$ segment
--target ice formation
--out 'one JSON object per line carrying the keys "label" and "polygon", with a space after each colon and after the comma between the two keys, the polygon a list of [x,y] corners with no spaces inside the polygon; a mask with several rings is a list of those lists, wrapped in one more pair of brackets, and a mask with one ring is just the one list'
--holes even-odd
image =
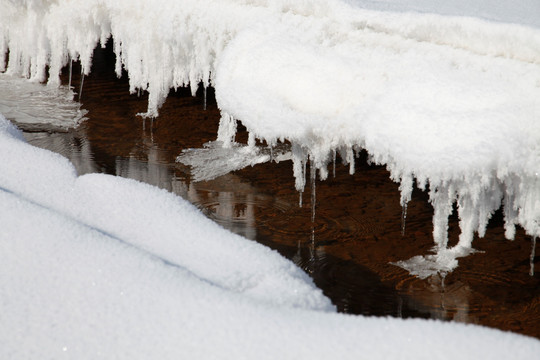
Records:
{"label": "ice formation", "polygon": [[[373,163],[386,165],[393,180],[400,183],[401,203],[405,208],[414,186],[427,190],[434,209],[433,232],[436,254],[401,263],[405,268],[439,271],[451,270],[457,264],[456,257],[471,253],[474,233],[483,236],[491,214],[503,205],[507,238],[512,239],[518,224],[531,236],[540,235],[540,5],[537,1],[483,0],[472,5],[467,1],[388,0],[375,2],[364,0],[282,0],[100,1],[96,0],[48,1],[0,1],[0,70],[4,70],[6,53],[9,48],[8,73],[43,82],[48,68],[48,83],[58,84],[60,70],[72,59],[80,60],[84,74],[90,73],[93,48],[112,37],[117,58],[116,69],[119,76],[124,69],[129,75],[131,93],[142,89],[149,92],[147,116],[156,117],[171,88],[189,85],[194,93],[200,84],[213,87],[223,116],[217,137],[227,149],[233,147],[237,119],[250,131],[250,148],[257,138],[272,147],[287,140],[293,145],[291,154],[297,189],[302,191],[305,185],[305,165],[309,157],[324,180],[336,151],[354,172],[355,153],[362,148],[368,152]],[[448,218],[455,202],[459,212],[461,233],[457,247],[449,249],[447,242]]]}

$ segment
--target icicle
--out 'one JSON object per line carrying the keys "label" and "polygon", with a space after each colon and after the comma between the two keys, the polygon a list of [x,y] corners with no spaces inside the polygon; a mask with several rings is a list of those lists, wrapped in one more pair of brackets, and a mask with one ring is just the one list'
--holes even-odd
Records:
{"label": "icicle", "polygon": [[406,221],[407,211],[407,205],[410,200],[412,195],[413,185],[413,178],[411,174],[406,175],[402,175],[400,181],[400,185],[399,189],[400,191],[400,203],[402,207],[401,228],[401,235],[404,236],[405,234]]}
{"label": "icicle", "polygon": [[474,232],[478,227],[479,222],[478,209],[473,202],[469,194],[461,194],[458,200],[459,224],[461,232],[459,236],[458,247],[462,249],[471,249],[472,243],[474,236]]}
{"label": "icicle", "polygon": [[314,162],[313,159],[310,159],[310,169],[311,191],[311,220],[312,224],[313,224],[315,220],[316,202],[316,174],[317,170]]}
{"label": "icicle", "polygon": [[115,57],[115,71],[116,77],[120,79],[122,75],[122,49],[120,41],[113,41],[114,52],[116,56]]}
{"label": "icicle", "polygon": [[305,181],[306,155],[302,147],[295,143],[293,143],[292,148],[293,174],[295,178],[295,187],[299,194],[299,206],[302,207],[302,196],[304,189],[305,185]]}
{"label": "icicle", "polygon": [[335,179],[336,175],[336,151],[334,148],[333,153],[333,176]]}
{"label": "icicle", "polygon": [[430,191],[430,200],[434,208],[433,223],[433,236],[437,251],[442,250],[447,248],[448,236],[448,219],[452,211],[453,197],[449,194],[454,192],[445,186],[439,186],[439,187]]}
{"label": "icicle", "polygon": [[536,240],[536,236],[534,236],[531,241],[532,243],[532,245],[530,257],[530,270],[529,274],[530,276],[534,276],[534,262],[535,254]]}
{"label": "icicle", "polygon": [[222,142],[224,148],[230,148],[234,142],[235,136],[236,136],[237,126],[236,120],[230,115],[224,112],[223,111],[219,124],[217,140]]}
{"label": "icicle", "polygon": [[323,164],[319,169],[319,176],[320,180],[324,181],[325,180],[328,178],[328,171],[327,164]]}
{"label": "icicle", "polygon": [[273,145],[270,145],[270,162],[273,162],[274,161],[273,150]]}
{"label": "icicle", "polygon": [[403,237],[405,234],[406,225],[407,209],[407,204],[403,205],[402,206],[401,225],[401,236]]}
{"label": "icicle", "polygon": [[85,70],[81,69],[81,80],[79,94],[78,99],[80,102],[82,95],[83,87],[85,75],[84,76],[84,71]]}
{"label": "icicle", "polygon": [[256,142],[254,134],[250,132],[248,136],[248,147],[252,149],[255,149]]}
{"label": "icicle", "polygon": [[353,149],[351,147],[347,149],[347,153],[346,157],[350,167],[349,169],[349,173],[350,175],[354,175],[355,171],[355,158]]}
{"label": "icicle", "polygon": [[72,77],[72,67],[73,61],[70,56],[69,63],[69,76],[68,89],[71,89]]}
{"label": "icicle", "polygon": [[517,209],[514,208],[514,197],[513,193],[509,193],[510,191],[507,186],[506,194],[503,202],[504,220],[505,238],[510,240],[514,240],[516,232],[516,226],[518,215]]}

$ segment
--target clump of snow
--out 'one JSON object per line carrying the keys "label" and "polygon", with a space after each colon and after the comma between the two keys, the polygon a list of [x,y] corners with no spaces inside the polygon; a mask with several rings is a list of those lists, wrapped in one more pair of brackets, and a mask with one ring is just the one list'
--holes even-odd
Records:
{"label": "clump of snow", "polygon": [[[402,206],[407,206],[414,185],[428,190],[434,208],[433,235],[437,252],[451,250],[455,257],[470,253],[475,232],[482,237],[492,212],[504,205],[506,236],[512,240],[517,224],[532,236],[540,235],[540,144],[540,19],[537,1],[485,0],[471,5],[466,1],[414,1],[320,0],[301,2],[293,0],[230,0],[150,1],[137,0],[1,1],[0,23],[0,71],[4,70],[5,57],[9,48],[8,74],[20,74],[35,81],[43,81],[48,67],[50,84],[58,84],[60,69],[73,59],[79,59],[84,74],[90,73],[93,49],[112,36],[117,57],[116,70],[119,76],[124,68],[129,74],[131,93],[141,89],[149,92],[148,109],[144,116],[156,117],[171,88],[190,85],[194,94],[201,81],[204,87],[213,84],[223,117],[217,136],[225,147],[232,147],[237,119],[250,131],[250,147],[258,139],[272,146],[287,139],[292,145],[292,157],[297,189],[304,190],[305,164],[309,157],[324,179],[329,171],[325,170],[337,151],[354,172],[354,153],[361,149],[367,150],[373,163],[387,165],[392,179],[400,183]],[[448,216],[457,202],[462,233],[456,249],[447,249]]]}
{"label": "clump of snow", "polygon": [[408,359],[477,359],[483,356],[494,359],[529,358],[540,351],[540,340],[519,335],[476,326],[434,321],[373,318],[336,314],[332,305],[301,270],[275,252],[231,233],[207,219],[188,202],[163,190],[132,180],[100,174],[77,176],[71,163],[60,155],[28,145],[15,127],[0,114],[0,246],[2,257],[0,265],[1,340],[0,357],[8,359],[61,358],[175,359],[179,358],[268,359],[326,358],[355,359],[362,357],[373,359],[403,358]]}

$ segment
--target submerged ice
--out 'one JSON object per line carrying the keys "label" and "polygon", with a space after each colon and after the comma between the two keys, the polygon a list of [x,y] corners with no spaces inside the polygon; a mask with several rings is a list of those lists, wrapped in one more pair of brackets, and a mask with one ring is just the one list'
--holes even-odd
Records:
{"label": "submerged ice", "polygon": [[[0,19],[0,69],[38,81],[48,80],[50,84],[59,84],[59,71],[73,59],[79,59],[84,74],[91,72],[92,50],[112,37],[117,58],[116,71],[119,77],[125,69],[129,76],[131,93],[143,90],[149,93],[147,116],[156,117],[171,88],[190,85],[194,94],[199,84],[214,86],[222,115],[216,143],[197,153],[185,153],[179,157],[190,164],[212,161],[211,156],[235,159],[211,169],[210,176],[272,159],[272,148],[289,143],[296,188],[302,193],[306,184],[306,165],[309,160],[324,180],[337,152],[353,173],[356,152],[366,150],[372,163],[386,165],[393,181],[399,182],[404,213],[414,186],[426,191],[434,208],[433,227],[435,254],[399,263],[418,275],[450,271],[457,265],[456,258],[471,253],[474,235],[483,236],[492,213],[503,206],[506,238],[513,239],[518,225],[533,237],[540,235],[540,10],[536,1],[524,1],[518,6],[512,1],[481,2],[474,7],[463,1],[456,2],[412,0],[406,5],[398,1],[322,1],[300,2],[291,0],[265,1],[213,0],[148,2],[140,0],[106,1],[27,1],[18,3],[2,0]],[[461,232],[457,246],[448,248],[448,218],[456,204]],[[250,142],[244,147],[234,142],[237,120],[250,132]],[[255,147],[256,140],[269,146],[270,154],[262,154]]]}

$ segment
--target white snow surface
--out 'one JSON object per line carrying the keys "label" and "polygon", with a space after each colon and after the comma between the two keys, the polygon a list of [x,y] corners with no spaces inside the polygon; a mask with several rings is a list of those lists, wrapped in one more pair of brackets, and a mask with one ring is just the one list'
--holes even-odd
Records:
{"label": "white snow surface", "polygon": [[[217,101],[223,115],[217,139],[230,149],[236,130],[235,121],[240,120],[250,132],[252,145],[257,138],[272,146],[286,140],[292,143],[292,157],[297,189],[302,190],[305,184],[304,165],[309,157],[320,170],[321,179],[327,176],[326,166],[337,150],[354,171],[354,152],[364,148],[374,163],[386,164],[394,181],[400,182],[402,206],[407,206],[414,185],[427,189],[434,209],[433,226],[436,255],[412,262],[444,272],[457,266],[456,257],[471,253],[474,235],[483,236],[492,213],[503,205],[507,238],[514,239],[516,224],[532,236],[540,236],[540,6],[537,0],[477,0],[379,0],[186,0],[182,1],[104,0],[0,0],[0,71],[4,70],[6,53],[9,48],[8,75],[22,75],[38,82],[47,80],[52,85],[58,84],[60,70],[72,59],[80,60],[84,74],[91,72],[92,50],[112,36],[117,57],[116,72],[128,71],[132,93],[140,89],[149,91],[148,116],[156,116],[170,89],[190,85],[194,93],[200,84],[215,86]],[[449,249],[447,245],[448,217],[455,202],[458,206],[461,234],[458,246]],[[251,164],[261,159],[255,150],[256,161],[242,158],[242,163]]]}
{"label": "white snow surface", "polygon": [[75,359],[176,359],[180,358],[213,359],[325,359],[329,358],[352,359],[428,359],[529,358],[540,352],[540,340],[477,326],[435,321],[374,318],[337,314],[330,303],[301,270],[275,252],[223,229],[205,217],[186,201],[168,192],[133,180],[100,174],[77,176],[71,163],[61,156],[25,143],[18,130],[0,114],[0,305],[0,357],[4,359],[66,358]]}

